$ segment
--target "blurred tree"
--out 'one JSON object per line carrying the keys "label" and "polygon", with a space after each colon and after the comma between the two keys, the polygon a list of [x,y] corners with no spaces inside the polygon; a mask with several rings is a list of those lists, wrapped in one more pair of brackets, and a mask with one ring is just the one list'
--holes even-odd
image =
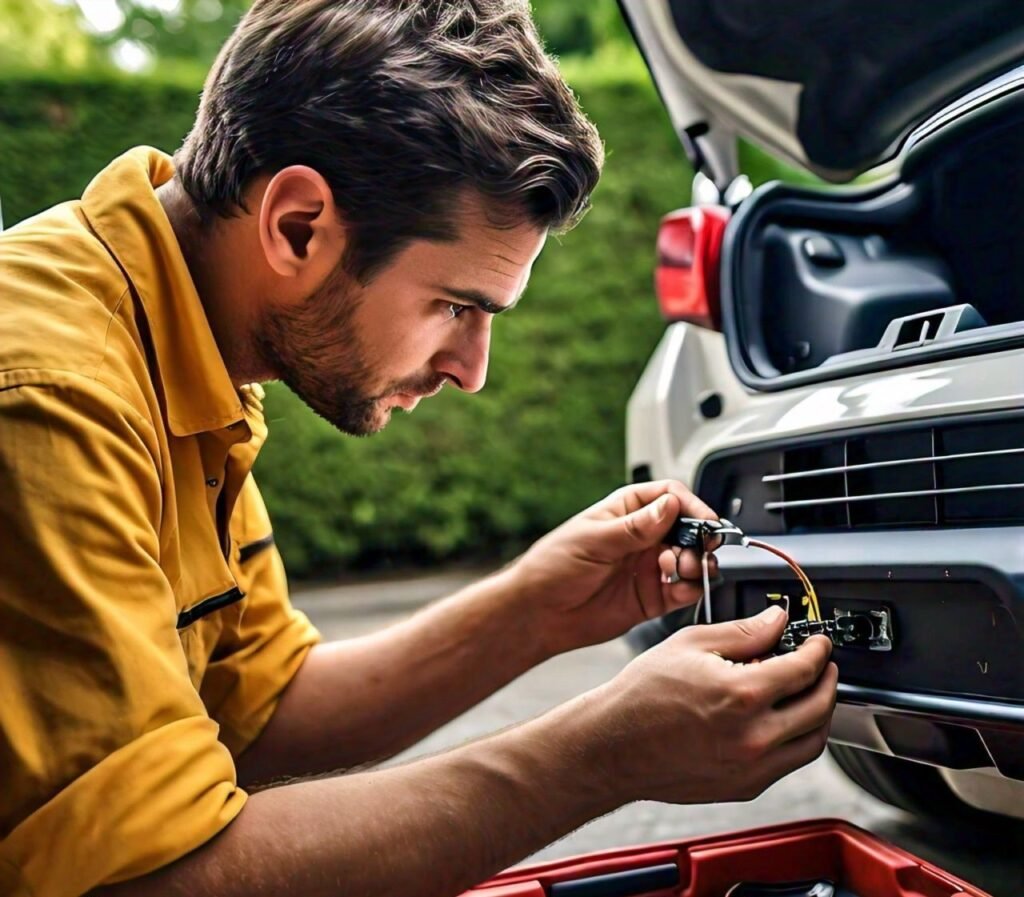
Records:
{"label": "blurred tree", "polygon": [[[112,51],[116,62],[124,66],[129,59],[136,68],[171,62],[193,64],[205,69],[213,60],[219,48],[252,0],[76,0],[87,21],[92,22],[97,42]],[[589,55],[610,45],[631,45],[632,41],[615,0],[532,0],[534,17],[550,51],[559,56]],[[94,12],[100,10],[104,12],[105,26],[96,29]],[[49,3],[53,0],[31,0],[30,4]],[[17,7],[17,0],[0,0]]]}
{"label": "blurred tree", "polygon": [[59,5],[52,0],[0,0],[0,65],[4,68],[81,68],[94,59],[94,48],[89,38],[81,31],[75,11],[67,6]]}
{"label": "blurred tree", "polygon": [[633,46],[629,30],[615,0],[587,0],[583,3],[576,0],[531,0],[534,18],[550,52],[558,56],[581,55],[590,55],[611,45]]}
{"label": "blurred tree", "polygon": [[[116,48],[126,42],[143,50],[150,59],[163,63],[169,61],[196,63],[206,69],[212,62],[217,52],[249,5],[251,0],[116,0],[116,4],[121,13],[121,24],[97,37],[103,45]],[[77,0],[81,4],[88,0]]]}

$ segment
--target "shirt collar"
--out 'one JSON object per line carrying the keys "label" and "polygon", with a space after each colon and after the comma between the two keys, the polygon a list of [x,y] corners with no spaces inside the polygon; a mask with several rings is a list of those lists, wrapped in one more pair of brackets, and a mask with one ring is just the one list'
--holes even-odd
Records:
{"label": "shirt collar", "polygon": [[152,148],[138,147],[122,155],[96,176],[82,196],[82,208],[91,226],[119,263],[143,304],[156,358],[157,374],[163,389],[167,424],[172,433],[181,437],[219,429],[243,419],[242,403],[223,362],[181,250],[155,189],[170,180],[174,173],[171,158]]}

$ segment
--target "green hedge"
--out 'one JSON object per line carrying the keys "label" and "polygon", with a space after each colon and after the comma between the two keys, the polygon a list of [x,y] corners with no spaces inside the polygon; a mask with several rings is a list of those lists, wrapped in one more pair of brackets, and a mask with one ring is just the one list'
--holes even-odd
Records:
{"label": "green hedge", "polygon": [[[608,162],[592,211],[575,231],[544,249],[522,307],[495,323],[490,381],[481,395],[466,396],[449,389],[408,416],[399,414],[385,433],[363,440],[340,436],[283,388],[271,387],[266,405],[272,435],[256,467],[281,546],[293,575],[330,574],[358,565],[404,563],[473,556],[506,556],[622,482],[625,402],[663,329],[650,288],[653,248],[660,215],[687,202],[690,177],[682,152],[648,81],[632,72],[618,79],[603,71],[588,79],[585,66],[570,77],[607,143]],[[173,151],[191,123],[199,88],[184,84],[100,76],[89,81],[14,75],[0,82],[0,190],[8,223],[79,193],[94,173],[124,148],[144,142]]]}

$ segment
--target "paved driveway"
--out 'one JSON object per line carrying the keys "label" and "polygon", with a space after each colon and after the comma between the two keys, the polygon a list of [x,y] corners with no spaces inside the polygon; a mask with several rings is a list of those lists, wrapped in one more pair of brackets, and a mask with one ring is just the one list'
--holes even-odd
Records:
{"label": "paved driveway", "polygon": [[[909,818],[866,795],[848,781],[826,756],[783,780],[751,803],[690,806],[672,806],[649,802],[633,804],[592,823],[537,854],[534,859],[550,859],[617,846],[672,839],[812,817],[841,817],[872,831],[989,891],[995,897],[1024,897],[1024,843],[982,841],[966,844],[963,835],[950,836],[924,829]],[[572,696],[611,678],[630,658],[625,644],[615,642],[557,657],[517,680],[466,714],[441,729],[403,756],[433,752],[536,715]],[[327,638],[353,637],[389,624],[428,600],[450,593],[472,575],[459,572],[396,583],[373,583],[298,592],[294,602],[305,609]],[[680,763],[686,763],[685,745],[680,745]]]}

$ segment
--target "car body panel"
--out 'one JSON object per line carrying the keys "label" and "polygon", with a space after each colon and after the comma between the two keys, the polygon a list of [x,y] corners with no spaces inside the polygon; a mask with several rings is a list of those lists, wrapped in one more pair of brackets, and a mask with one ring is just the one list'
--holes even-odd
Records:
{"label": "car body panel", "polygon": [[[648,465],[654,478],[671,476],[694,482],[702,462],[709,456],[733,448],[752,448],[764,443],[858,427],[1024,407],[1024,364],[1018,351],[1007,351],[909,367],[882,374],[865,374],[826,384],[816,384],[775,392],[754,391],[744,387],[734,373],[722,334],[682,322],[669,325],[629,400],[627,415],[627,469]],[[721,395],[722,414],[711,420],[703,418],[699,405],[711,392]]]}

